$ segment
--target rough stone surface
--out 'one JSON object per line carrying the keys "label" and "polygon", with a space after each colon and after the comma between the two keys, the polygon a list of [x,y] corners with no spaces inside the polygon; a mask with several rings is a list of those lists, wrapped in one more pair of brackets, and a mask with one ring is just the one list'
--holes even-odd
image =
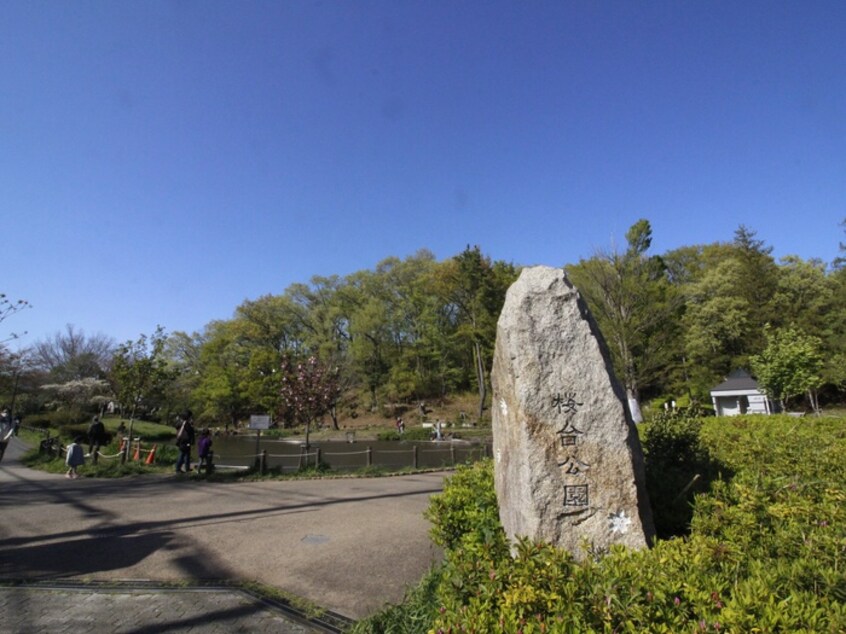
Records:
{"label": "rough stone surface", "polygon": [[508,537],[524,536],[558,545],[582,559],[586,554],[581,544],[586,541],[599,552],[616,543],[635,548],[647,546],[655,533],[644,483],[643,457],[636,431],[625,406],[625,395],[613,374],[609,355],[583,300],[560,268],[534,267],[525,269],[509,290],[498,324],[492,376],[495,479],[501,520]]}

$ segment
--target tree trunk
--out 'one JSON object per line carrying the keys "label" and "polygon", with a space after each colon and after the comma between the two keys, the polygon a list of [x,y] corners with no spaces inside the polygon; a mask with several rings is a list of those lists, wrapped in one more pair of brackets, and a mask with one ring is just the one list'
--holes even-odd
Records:
{"label": "tree trunk", "polygon": [[819,406],[818,393],[812,389],[808,389],[808,395],[811,406],[816,416],[820,416],[821,414]]}
{"label": "tree trunk", "polygon": [[486,398],[486,381],[481,345],[477,340],[474,344],[473,350],[476,374],[478,383],[479,395],[480,399],[478,413],[478,421],[481,422]]}
{"label": "tree trunk", "polygon": [[642,422],[643,418],[639,403],[638,394],[633,388],[627,386],[626,390],[628,406],[634,423],[638,424]]}

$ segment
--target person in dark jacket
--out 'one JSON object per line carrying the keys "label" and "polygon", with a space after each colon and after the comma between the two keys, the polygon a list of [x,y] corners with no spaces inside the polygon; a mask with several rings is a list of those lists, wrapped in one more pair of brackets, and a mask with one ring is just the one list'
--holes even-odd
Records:
{"label": "person in dark jacket", "polygon": [[105,426],[98,416],[94,416],[93,420],[89,427],[88,432],[89,449],[88,454],[92,456],[93,461],[96,465],[97,459],[97,453],[102,445],[105,444]]}
{"label": "person in dark jacket", "polygon": [[191,471],[190,463],[191,459],[190,453],[195,441],[195,431],[193,426],[192,415],[191,411],[186,411],[183,416],[182,423],[177,434],[176,443],[180,453],[176,465],[176,473],[183,472],[183,464],[185,468],[184,472]]}

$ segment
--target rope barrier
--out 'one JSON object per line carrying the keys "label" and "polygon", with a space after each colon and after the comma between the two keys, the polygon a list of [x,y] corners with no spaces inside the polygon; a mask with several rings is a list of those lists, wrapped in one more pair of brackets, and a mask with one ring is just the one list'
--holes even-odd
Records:
{"label": "rope barrier", "polygon": [[107,455],[102,453],[98,451],[97,453],[98,457],[109,459],[117,458],[118,457],[122,455],[122,453],[121,452],[111,455]]}
{"label": "rope barrier", "polygon": [[376,451],[380,454],[402,454],[413,453],[414,451],[413,449],[409,450],[385,450],[377,449],[379,450],[374,450]]}
{"label": "rope barrier", "polygon": [[323,456],[341,456],[364,455],[370,453],[366,451],[350,452],[323,452]]}

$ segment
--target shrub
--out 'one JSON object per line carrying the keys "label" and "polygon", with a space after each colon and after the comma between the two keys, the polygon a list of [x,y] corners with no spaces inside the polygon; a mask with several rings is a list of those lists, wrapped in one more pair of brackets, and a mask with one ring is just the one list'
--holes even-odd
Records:
{"label": "shrub", "polygon": [[696,494],[706,492],[716,476],[730,477],[731,473],[727,467],[716,460],[700,438],[701,423],[696,407],[684,410],[660,410],[645,427],[644,451],[647,488],[652,507],[657,536],[664,538],[688,534],[693,512],[693,501]]}
{"label": "shrub", "polygon": [[432,430],[420,427],[410,427],[405,430],[403,435],[396,431],[390,431],[380,432],[376,435],[378,440],[389,441],[398,441],[402,440],[409,441],[416,441],[429,440],[431,435],[431,431]]}
{"label": "shrub", "polygon": [[430,534],[434,542],[449,551],[457,548],[469,534],[469,541],[477,543],[504,544],[504,537],[498,515],[498,505],[494,489],[492,460],[485,459],[471,465],[459,466],[454,475],[446,481],[443,493],[433,495],[425,515],[432,523]]}
{"label": "shrub", "polygon": [[[438,608],[430,627],[433,632],[799,632],[833,632],[846,630],[846,577],[842,563],[846,532],[846,440],[841,421],[796,421],[787,417],[693,420],[660,421],[650,430],[652,459],[663,456],[665,468],[676,454],[707,466],[717,463],[734,477],[712,481],[710,490],[695,496],[689,537],[659,540],[651,550],[633,551],[614,546],[606,556],[594,556],[586,543],[583,561],[549,545],[521,540],[510,550],[499,523],[490,460],[460,469],[446,482],[443,493],[433,497],[427,516],[432,522],[432,538],[445,548],[445,560],[438,572],[435,597]],[[666,501],[660,496],[652,501],[657,515]]]}

